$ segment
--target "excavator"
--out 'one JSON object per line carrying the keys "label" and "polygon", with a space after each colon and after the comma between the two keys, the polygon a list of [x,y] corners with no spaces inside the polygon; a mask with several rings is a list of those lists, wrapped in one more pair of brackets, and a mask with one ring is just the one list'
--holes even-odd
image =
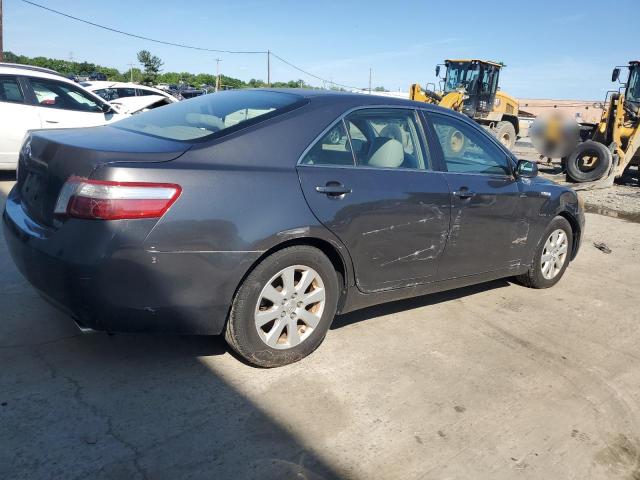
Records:
{"label": "excavator", "polygon": [[628,69],[628,80],[618,90],[608,92],[602,116],[598,124],[580,124],[581,135],[582,139],[563,160],[566,171],[567,178],[575,182],[590,182],[601,181],[612,184],[615,178],[621,177],[628,165],[640,162],[640,61],[630,61],[627,66],[615,67],[612,73],[611,82],[619,81],[621,69]]}
{"label": "excavator", "polygon": [[502,144],[512,150],[519,132],[518,116],[519,112],[519,103],[515,98],[501,91],[498,86],[500,71],[504,64],[490,61],[474,59],[448,59],[442,64],[436,66],[436,77],[440,78],[441,66],[447,68],[439,92],[422,88],[419,84],[412,84],[409,91],[409,99],[434,104],[457,111],[465,114],[493,133]]}

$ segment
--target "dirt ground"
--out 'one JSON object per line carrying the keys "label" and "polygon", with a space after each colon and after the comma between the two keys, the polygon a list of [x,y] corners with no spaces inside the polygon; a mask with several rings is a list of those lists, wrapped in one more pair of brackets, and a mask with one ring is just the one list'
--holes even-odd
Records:
{"label": "dirt ground", "polygon": [[[0,237],[0,479],[290,479],[352,478],[357,479],[640,479],[640,337],[638,292],[640,288],[640,224],[589,213],[582,250],[557,287],[542,291],[527,289],[504,280],[372,308],[337,318],[323,345],[313,355],[296,364],[274,370],[253,369],[233,357],[219,338],[131,335],[79,334],[70,320],[41,300],[16,270]],[[606,255],[592,244],[605,241],[612,252]],[[0,179],[0,200],[12,182]]]}

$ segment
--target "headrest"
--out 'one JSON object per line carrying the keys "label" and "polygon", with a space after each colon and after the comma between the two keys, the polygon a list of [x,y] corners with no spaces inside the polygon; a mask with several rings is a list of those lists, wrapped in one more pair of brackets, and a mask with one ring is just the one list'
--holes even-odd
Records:
{"label": "headrest", "polygon": [[372,152],[367,165],[381,168],[397,168],[404,162],[404,150],[402,144],[397,140],[386,137],[378,137],[373,141],[371,150]]}

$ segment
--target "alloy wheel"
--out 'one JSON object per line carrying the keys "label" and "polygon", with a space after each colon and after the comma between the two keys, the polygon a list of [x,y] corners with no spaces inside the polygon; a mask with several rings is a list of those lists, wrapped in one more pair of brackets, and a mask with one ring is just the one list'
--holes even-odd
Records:
{"label": "alloy wheel", "polygon": [[561,229],[557,229],[551,233],[544,246],[541,259],[541,270],[545,279],[550,280],[556,277],[560,272],[565,262],[568,251],[568,238],[566,232]]}
{"label": "alloy wheel", "polygon": [[324,283],[320,275],[312,268],[302,265],[294,265],[283,269],[271,278],[263,288],[258,298],[254,315],[256,329],[262,341],[271,348],[278,349],[287,349],[295,347],[307,339],[312,333],[320,321],[325,307],[325,292]]}

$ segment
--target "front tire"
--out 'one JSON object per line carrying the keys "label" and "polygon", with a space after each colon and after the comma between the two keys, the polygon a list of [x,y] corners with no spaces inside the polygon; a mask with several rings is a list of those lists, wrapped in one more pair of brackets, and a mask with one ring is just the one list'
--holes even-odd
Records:
{"label": "front tire", "polygon": [[493,130],[493,133],[500,143],[508,149],[512,150],[515,144],[516,140],[516,132],[515,128],[511,122],[507,121],[499,121]]}
{"label": "front tire", "polygon": [[234,299],[225,332],[225,340],[238,354],[251,364],[262,367],[277,367],[298,361],[313,352],[323,340],[336,312],[339,288],[337,274],[330,260],[318,249],[308,246],[292,246],[276,252],[262,260],[247,277],[240,287]]}
{"label": "front tire", "polygon": [[570,223],[563,217],[557,216],[551,222],[545,232],[536,250],[532,266],[525,274],[516,277],[517,281],[526,287],[540,289],[552,287],[562,278],[571,259],[573,240],[573,233]]}

